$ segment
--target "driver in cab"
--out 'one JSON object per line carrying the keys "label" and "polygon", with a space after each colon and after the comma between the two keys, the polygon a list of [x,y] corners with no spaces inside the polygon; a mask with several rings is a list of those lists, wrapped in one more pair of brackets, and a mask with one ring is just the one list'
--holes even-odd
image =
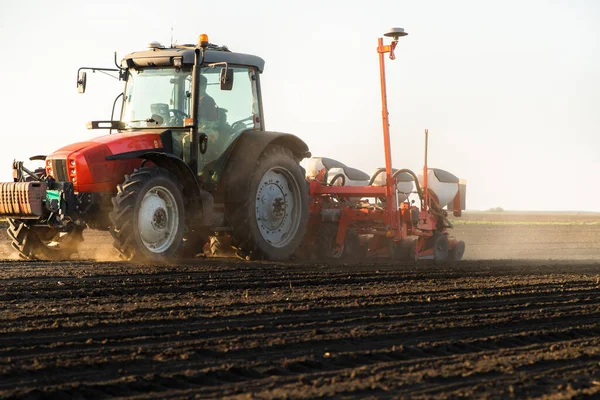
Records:
{"label": "driver in cab", "polygon": [[[184,121],[183,119],[188,116],[185,112],[177,109],[171,109],[167,103],[155,103],[150,105],[151,117],[147,122],[158,125],[173,126],[178,127],[183,126]],[[204,75],[200,75],[199,100],[199,111],[198,115],[199,121],[206,122],[216,122],[218,119],[218,115],[216,103],[212,97],[206,93],[207,83],[207,79]]]}
{"label": "driver in cab", "polygon": [[[218,139],[219,135],[218,126],[218,113],[215,100],[206,92],[208,82],[206,76],[200,75],[198,111],[198,131],[207,135],[210,143],[215,143]],[[189,155],[189,134],[182,132],[173,132],[174,138],[173,146],[175,154],[183,158]],[[171,121],[171,125],[178,126],[182,126],[184,120],[180,121]],[[155,119],[158,110],[153,110],[153,118]],[[151,106],[160,106],[160,104]],[[177,118],[177,115],[172,118]],[[160,120],[159,124],[163,123]]]}
{"label": "driver in cab", "polygon": [[219,135],[218,124],[218,116],[217,107],[214,99],[206,93],[207,85],[207,79],[205,75],[200,75],[199,99],[198,122],[198,126],[199,132],[205,133],[208,137],[210,143],[215,143],[218,139]]}
{"label": "driver in cab", "polygon": [[217,121],[218,117],[216,104],[214,100],[211,96],[206,93],[207,83],[207,79],[204,75],[200,75],[200,85],[199,92],[200,90],[199,105],[199,119],[205,121]]}

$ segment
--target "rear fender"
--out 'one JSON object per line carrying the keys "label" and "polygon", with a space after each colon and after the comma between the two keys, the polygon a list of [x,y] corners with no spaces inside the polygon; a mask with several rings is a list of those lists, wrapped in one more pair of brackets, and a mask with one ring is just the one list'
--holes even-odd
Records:
{"label": "rear fender", "polygon": [[257,161],[265,149],[269,145],[278,145],[290,149],[298,161],[311,156],[307,144],[295,135],[280,132],[258,131],[247,131],[242,133],[233,146],[232,150],[224,170],[222,187],[219,192],[222,197],[224,202],[230,204],[242,203],[246,200],[249,189],[249,185],[248,172],[253,170]]}

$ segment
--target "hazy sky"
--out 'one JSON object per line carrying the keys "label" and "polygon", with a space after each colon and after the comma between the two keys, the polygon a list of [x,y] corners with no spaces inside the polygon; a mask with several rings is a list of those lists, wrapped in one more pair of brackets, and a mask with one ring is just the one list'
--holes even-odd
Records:
{"label": "hazy sky", "polygon": [[152,40],[170,43],[171,26],[176,43],[196,43],[199,33],[208,33],[211,43],[226,44],[234,51],[259,55],[267,61],[262,79],[266,129],[294,133],[306,141],[314,155],[331,157],[367,172],[384,165],[377,46],[377,39],[390,27],[401,26],[410,34],[399,41],[396,61],[386,60],[394,168],[423,168],[423,129],[430,129],[429,165],[450,171],[468,182],[468,209],[485,209],[497,206],[514,210],[573,210],[600,211],[600,0],[460,1],[325,1],[151,1],[0,1],[0,36],[3,41],[0,90],[5,145],[0,148],[0,181],[11,180],[11,160],[52,152],[64,145],[104,134],[84,129],[87,121],[108,119],[114,98],[122,89],[122,83],[100,74],[88,74],[87,94],[79,95],[76,89],[76,70],[81,66],[113,66],[113,51],[121,56],[143,48]]}

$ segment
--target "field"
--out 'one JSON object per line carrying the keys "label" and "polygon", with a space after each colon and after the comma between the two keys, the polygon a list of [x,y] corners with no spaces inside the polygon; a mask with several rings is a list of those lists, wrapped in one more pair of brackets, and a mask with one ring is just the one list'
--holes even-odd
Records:
{"label": "field", "polygon": [[117,396],[145,399],[208,398],[270,398],[359,397],[372,398],[543,397],[547,398],[600,397],[600,214],[468,213],[456,222],[454,235],[467,243],[465,260],[442,265],[429,262],[387,263],[327,266],[318,264],[246,262],[230,259],[199,259],[195,262],[176,265],[134,265],[116,261],[107,234],[87,234],[81,260],[57,263],[17,261],[5,244],[0,250],[0,371],[0,398],[90,398]]}

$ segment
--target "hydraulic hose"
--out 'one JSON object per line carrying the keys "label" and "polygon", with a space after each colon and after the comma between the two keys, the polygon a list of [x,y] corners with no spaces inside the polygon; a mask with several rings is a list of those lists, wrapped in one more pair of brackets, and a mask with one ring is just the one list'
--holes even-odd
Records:
{"label": "hydraulic hose", "polygon": [[408,169],[400,169],[398,170],[392,174],[392,178],[395,179],[398,174],[403,173],[407,173],[413,177],[417,190],[417,192],[422,203],[423,201],[423,193],[416,175],[414,172]]}
{"label": "hydraulic hose", "polygon": [[[395,179],[399,174],[404,172],[407,173],[412,176],[416,185],[417,190],[418,194],[421,199],[423,198],[423,194],[418,181],[416,174],[412,171],[408,169],[401,169],[396,171],[392,174],[392,178]],[[369,182],[370,187],[378,176],[380,174],[386,171],[386,169],[384,168],[378,168],[375,172],[371,178]]]}
{"label": "hydraulic hose", "polygon": [[[401,169],[396,171],[392,175],[392,179],[396,180],[395,179],[399,174],[403,173],[407,173],[413,177],[419,198],[423,207],[423,202],[424,196],[417,177],[415,173],[408,169]],[[435,214],[442,218],[446,223],[448,228],[453,228],[453,224],[444,216],[442,211],[434,201],[432,204]],[[369,185],[371,185],[380,173],[385,172],[385,168],[378,168],[370,180]]]}
{"label": "hydraulic hose", "polygon": [[368,186],[371,186],[380,173],[385,172],[386,169],[384,168],[378,168],[373,175],[370,180],[368,184]]}
{"label": "hydraulic hose", "polygon": [[344,174],[340,173],[338,174],[337,174],[330,180],[329,185],[332,186],[338,178],[340,178],[342,179],[342,183],[341,186],[344,186],[345,184],[345,178]]}
{"label": "hydraulic hose", "polygon": [[[417,190],[418,195],[422,206],[423,200],[423,194],[418,180],[416,174],[412,171],[408,169],[401,169],[396,171],[391,175],[394,180],[399,174],[404,172],[407,173],[413,177]],[[386,168],[378,168],[375,172],[371,178],[369,182],[369,186],[371,186],[377,177],[382,173],[386,171]]]}

